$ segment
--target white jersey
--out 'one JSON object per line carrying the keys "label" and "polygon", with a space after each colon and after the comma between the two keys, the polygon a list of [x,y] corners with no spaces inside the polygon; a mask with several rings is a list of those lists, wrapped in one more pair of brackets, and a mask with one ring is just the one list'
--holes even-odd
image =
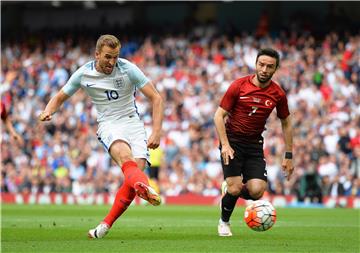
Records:
{"label": "white jersey", "polygon": [[90,97],[97,110],[97,121],[100,122],[116,120],[137,113],[135,98],[136,89],[142,88],[149,80],[136,65],[125,59],[119,58],[111,74],[107,75],[103,73],[98,72],[95,67],[95,61],[88,62],[77,70],[70,78],[63,88],[62,87],[63,92],[70,96],[74,94],[79,88],[83,88]]}

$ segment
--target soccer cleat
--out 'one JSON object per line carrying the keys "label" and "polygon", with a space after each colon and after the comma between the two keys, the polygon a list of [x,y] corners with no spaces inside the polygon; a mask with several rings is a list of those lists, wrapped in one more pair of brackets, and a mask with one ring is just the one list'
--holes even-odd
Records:
{"label": "soccer cleat", "polygon": [[91,238],[95,239],[98,238],[102,238],[108,233],[109,229],[110,229],[108,225],[104,223],[100,223],[97,227],[88,231],[88,237]]}
{"label": "soccer cleat", "polygon": [[228,222],[223,222],[220,218],[218,228],[218,235],[222,237],[228,237],[232,236],[232,233],[230,227],[230,223]]}
{"label": "soccer cleat", "polygon": [[154,189],[149,186],[148,186],[141,182],[137,182],[136,184],[135,182],[134,188],[137,195],[141,198],[149,202],[151,205],[156,206],[160,205],[161,201],[161,197],[159,195]]}

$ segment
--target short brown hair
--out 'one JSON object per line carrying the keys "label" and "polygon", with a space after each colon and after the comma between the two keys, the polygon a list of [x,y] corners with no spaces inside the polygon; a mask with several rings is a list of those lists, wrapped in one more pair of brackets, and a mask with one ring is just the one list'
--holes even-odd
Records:
{"label": "short brown hair", "polygon": [[280,57],[279,53],[275,50],[271,48],[263,48],[265,49],[260,49],[258,52],[258,54],[256,58],[256,64],[258,60],[258,58],[262,55],[264,55],[269,56],[276,59],[276,68],[278,68],[280,63]]}
{"label": "short brown hair", "polygon": [[96,46],[96,51],[100,52],[101,50],[104,46],[108,46],[114,49],[121,46],[119,39],[112,35],[107,34],[105,35],[101,35],[97,41]]}

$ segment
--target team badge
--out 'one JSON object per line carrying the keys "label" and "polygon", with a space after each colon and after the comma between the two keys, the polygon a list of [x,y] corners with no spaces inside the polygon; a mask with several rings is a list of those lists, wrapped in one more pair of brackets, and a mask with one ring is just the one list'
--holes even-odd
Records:
{"label": "team badge", "polygon": [[125,86],[125,80],[124,78],[120,76],[120,78],[119,76],[116,80],[115,78],[115,84],[114,82],[115,88],[119,89],[123,89]]}
{"label": "team badge", "polygon": [[267,107],[272,106],[273,102],[272,104],[271,100],[267,100],[266,99],[265,104]]}

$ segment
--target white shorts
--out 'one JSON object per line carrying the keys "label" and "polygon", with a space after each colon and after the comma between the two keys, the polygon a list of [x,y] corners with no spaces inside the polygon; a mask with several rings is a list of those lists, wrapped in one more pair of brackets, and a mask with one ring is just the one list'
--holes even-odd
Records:
{"label": "white shorts", "polygon": [[131,116],[127,116],[117,120],[102,122],[99,125],[97,133],[98,139],[104,146],[107,151],[108,151],[113,142],[117,140],[121,140],[127,143],[130,147],[134,158],[145,158],[149,163],[149,151],[147,147],[147,137],[143,122],[140,120],[139,116],[135,114]]}

